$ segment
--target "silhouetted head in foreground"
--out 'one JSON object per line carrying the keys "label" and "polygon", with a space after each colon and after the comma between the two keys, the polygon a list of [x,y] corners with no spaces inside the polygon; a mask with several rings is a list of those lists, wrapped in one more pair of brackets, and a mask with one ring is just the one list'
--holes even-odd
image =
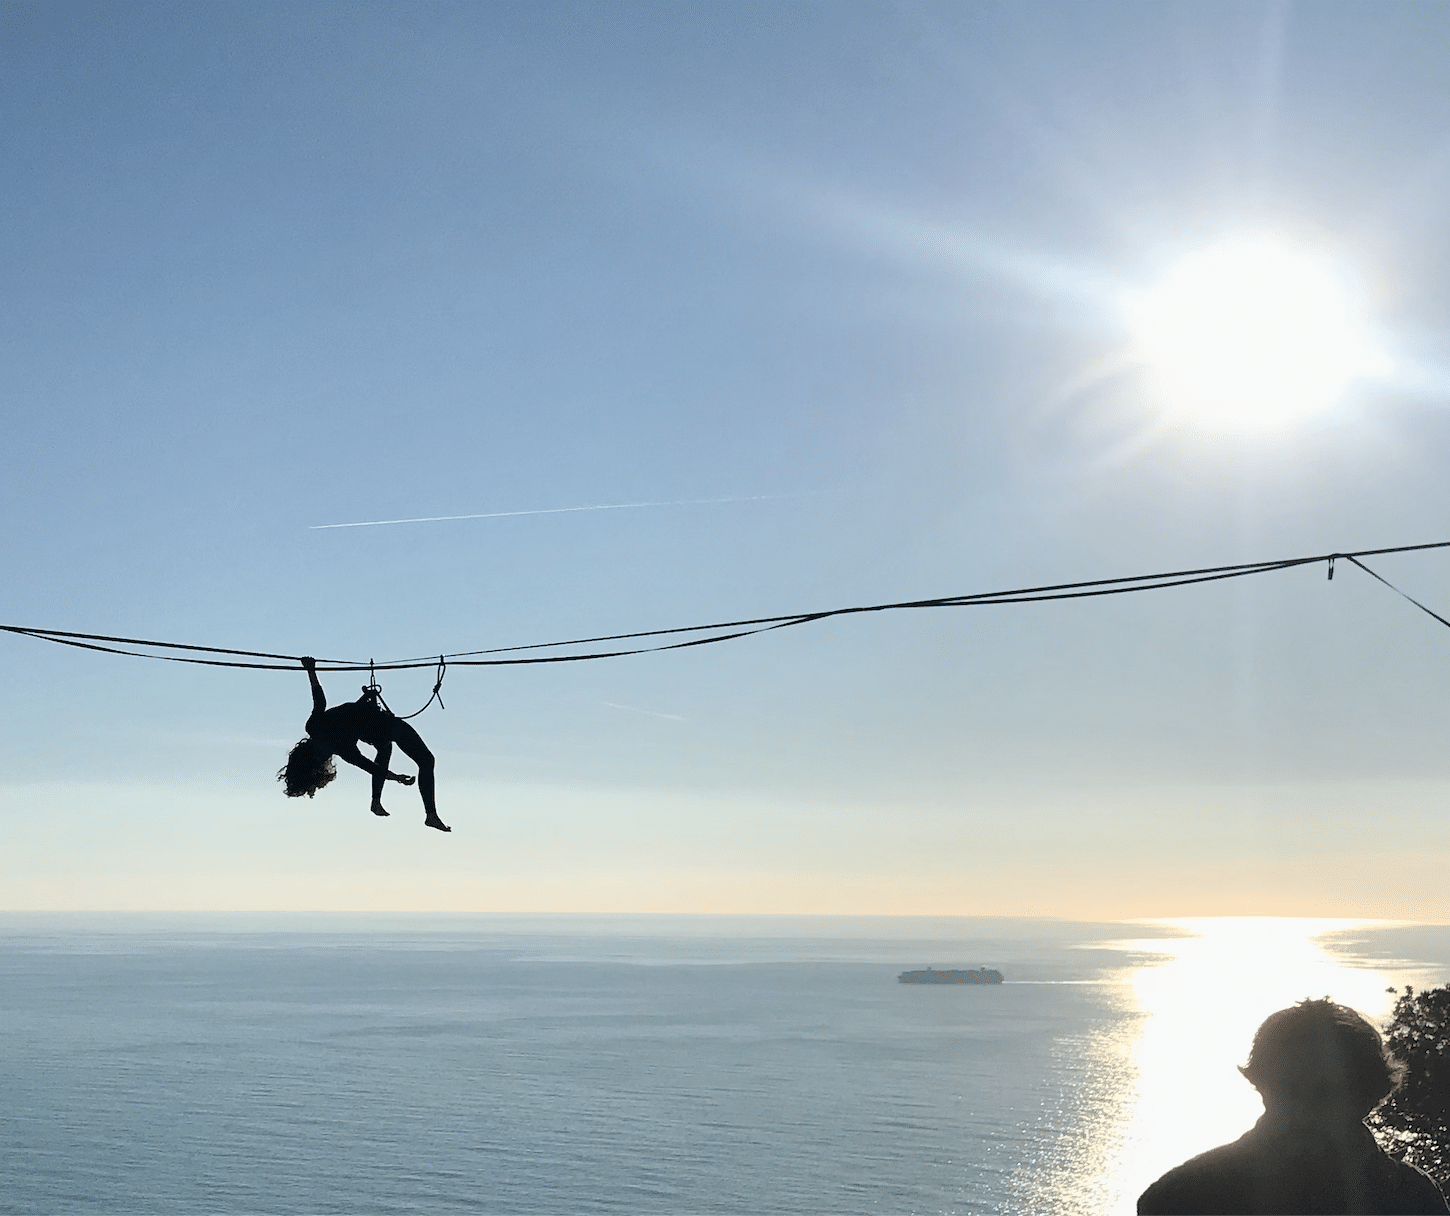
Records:
{"label": "silhouetted head in foreground", "polygon": [[1327,999],[1305,1001],[1270,1015],[1256,1031],[1248,1063],[1240,1070],[1261,1094],[1270,1117],[1287,1117],[1299,1121],[1360,1121],[1395,1089],[1403,1069],[1387,1056],[1380,1033],[1356,1011]]}
{"label": "silhouetted head in foreground", "polygon": [[1248,1063],[1240,1070],[1264,1098],[1264,1115],[1251,1130],[1232,1143],[1205,1152],[1167,1172],[1138,1198],[1139,1216],[1330,1213],[1450,1213],[1434,1181],[1384,1152],[1362,1120],[1397,1086],[1402,1069],[1387,1054],[1378,1031],[1356,1011],[1326,999],[1305,1001],[1270,1015],[1255,1034]]}
{"label": "silhouetted head in foreground", "polygon": [[278,771],[277,779],[284,782],[286,797],[313,796],[332,781],[337,775],[330,748],[308,736],[300,740],[289,753],[287,763]]}

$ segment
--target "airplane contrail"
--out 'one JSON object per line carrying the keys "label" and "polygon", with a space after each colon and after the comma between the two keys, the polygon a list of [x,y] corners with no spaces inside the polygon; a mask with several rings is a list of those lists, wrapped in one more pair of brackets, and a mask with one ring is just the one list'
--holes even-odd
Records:
{"label": "airplane contrail", "polygon": [[366,527],[431,522],[524,516],[563,513],[570,513],[687,505],[697,505],[759,501],[782,497],[782,495],[755,495],[686,500],[658,501],[593,505],[443,516],[311,525],[308,530]]}
{"label": "airplane contrail", "polygon": [[640,707],[607,701],[602,701],[601,704],[607,707],[619,709],[673,721],[688,721],[683,716],[646,709]]}

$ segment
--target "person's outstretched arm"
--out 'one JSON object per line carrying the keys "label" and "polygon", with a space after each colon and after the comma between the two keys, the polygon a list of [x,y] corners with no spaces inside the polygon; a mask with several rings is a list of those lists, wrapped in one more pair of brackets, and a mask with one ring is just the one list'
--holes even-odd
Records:
{"label": "person's outstretched arm", "polygon": [[319,714],[326,710],[326,697],[315,671],[316,660],[310,656],[303,656],[300,661],[308,674],[310,682],[313,700],[313,714]]}
{"label": "person's outstretched arm", "polygon": [[374,759],[369,758],[359,751],[356,744],[349,743],[338,747],[335,753],[338,758],[374,776],[381,772],[383,780],[391,780],[404,785],[414,785],[415,778],[411,775],[395,773],[385,768],[380,768]]}

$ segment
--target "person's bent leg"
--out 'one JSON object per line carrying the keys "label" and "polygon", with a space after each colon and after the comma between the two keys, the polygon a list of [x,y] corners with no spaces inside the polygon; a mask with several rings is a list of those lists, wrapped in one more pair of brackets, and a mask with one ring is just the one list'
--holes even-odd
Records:
{"label": "person's bent leg", "polygon": [[387,778],[388,768],[392,750],[391,741],[377,746],[372,777],[372,799],[370,809],[374,815],[387,816],[388,812],[384,809],[381,801],[383,788]]}
{"label": "person's bent leg", "polygon": [[425,825],[446,832],[452,831],[438,816],[435,799],[435,761],[433,755],[416,731],[407,723],[400,720],[394,724],[394,739],[400,750],[418,765],[417,787],[425,809]]}

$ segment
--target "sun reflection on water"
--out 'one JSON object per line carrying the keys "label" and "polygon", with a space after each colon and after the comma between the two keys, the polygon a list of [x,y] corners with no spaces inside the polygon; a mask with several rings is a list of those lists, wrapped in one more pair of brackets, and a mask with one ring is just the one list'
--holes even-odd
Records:
{"label": "sun reflection on water", "polygon": [[1143,1020],[1131,1054],[1136,1073],[1136,1093],[1115,1152],[1109,1153],[1098,1193],[1110,1202],[1107,1210],[1132,1213],[1137,1195],[1167,1169],[1207,1149],[1232,1141],[1249,1129],[1263,1111],[1257,1093],[1236,1071],[1246,1060],[1254,1032],[1268,1014],[1306,998],[1329,996],[1380,1025],[1394,1002],[1386,987],[1404,982],[1405,972],[1350,965],[1332,955],[1317,941],[1325,934],[1369,923],[1363,921],[1296,918],[1205,918],[1163,922],[1186,933],[1184,937],[1115,943],[1151,956],[1131,977],[1130,984]]}

